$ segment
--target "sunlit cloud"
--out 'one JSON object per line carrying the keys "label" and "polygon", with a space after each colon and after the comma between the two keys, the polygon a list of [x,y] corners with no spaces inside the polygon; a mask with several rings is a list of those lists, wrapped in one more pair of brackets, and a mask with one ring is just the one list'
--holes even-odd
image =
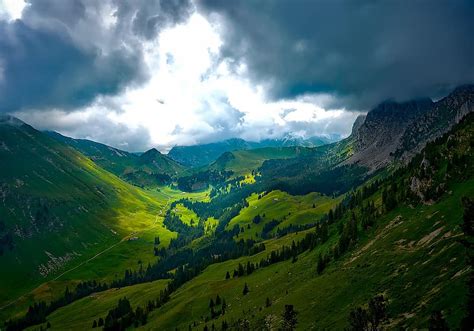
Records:
{"label": "sunlit cloud", "polygon": [[[115,96],[99,96],[89,105],[66,113],[57,109],[49,111],[38,111],[35,116],[29,115],[35,111],[17,112],[16,115],[42,128],[57,130],[67,135],[100,141],[121,148],[134,151],[157,147],[164,152],[173,146],[203,143],[235,137],[253,140],[276,138],[291,133],[307,137],[326,134],[335,134],[347,135],[357,114],[343,109],[326,109],[333,99],[332,95],[310,94],[287,100],[270,100],[266,94],[266,86],[252,82],[245,62],[235,64],[220,56],[223,37],[219,17],[215,17],[212,21],[196,12],[186,22],[165,29],[154,39],[142,41],[144,60],[149,77],[145,83],[130,86]],[[134,140],[128,143],[115,135],[109,136],[86,125],[92,118],[101,123],[109,123],[105,128],[123,128],[125,137],[142,133],[148,140]],[[106,17],[110,16],[110,7],[102,12]],[[106,25],[115,23],[111,19]],[[73,125],[81,126],[80,130]]]}

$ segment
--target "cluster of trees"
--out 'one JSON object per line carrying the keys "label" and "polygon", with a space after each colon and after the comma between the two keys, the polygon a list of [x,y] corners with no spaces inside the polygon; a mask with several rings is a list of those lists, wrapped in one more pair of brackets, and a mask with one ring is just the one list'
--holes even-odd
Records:
{"label": "cluster of trees", "polygon": [[301,225],[296,224],[291,224],[288,226],[283,228],[279,228],[279,226],[276,230],[276,237],[280,238],[290,233],[293,233],[306,230],[318,226],[319,222],[317,223],[312,223]]}
{"label": "cluster of trees", "polygon": [[227,304],[225,298],[221,299],[219,295],[217,294],[215,299],[214,301],[211,297],[209,305],[210,315],[210,319],[214,319],[220,316],[221,315],[225,315],[227,308]]}
{"label": "cluster of trees", "polygon": [[27,313],[21,318],[14,320],[10,320],[5,323],[6,331],[22,330],[30,326],[45,322],[48,315],[59,308],[65,306],[74,301],[90,295],[91,293],[103,291],[109,288],[106,283],[99,283],[95,281],[87,281],[85,282],[80,282],[76,287],[74,291],[70,291],[68,287],[66,287],[64,295],[57,299],[52,301],[48,304],[44,301],[36,302],[29,306]]}
{"label": "cluster of trees", "polygon": [[217,183],[213,183],[213,188],[212,188],[210,193],[210,197],[213,198],[217,197],[220,194],[225,194],[229,192],[231,190],[240,188],[244,185],[243,182],[245,180],[245,176],[238,176],[233,178],[222,182]]}
{"label": "cluster of trees", "polygon": [[[237,269],[234,269],[232,278],[241,277],[245,275],[249,275],[253,273],[258,267],[253,263],[249,261],[248,261],[246,265],[247,266],[245,266],[240,263],[238,265]],[[228,271],[227,271],[226,275],[226,279],[230,279],[230,275]]]}
{"label": "cluster of trees", "polygon": [[[318,225],[315,231],[312,231],[306,234],[304,238],[298,242],[292,241],[291,247],[285,245],[278,250],[272,251],[266,258],[262,258],[260,262],[255,264],[249,261],[245,266],[243,264],[239,263],[237,267],[233,272],[233,277],[241,277],[247,275],[249,275],[259,268],[265,267],[276,263],[290,259],[296,260],[297,256],[307,250],[312,250],[319,244],[326,242],[329,238],[328,233],[327,224],[324,222]],[[227,271],[225,278],[230,279],[230,273]]]}
{"label": "cluster of trees", "polygon": [[275,227],[276,227],[281,223],[277,220],[274,219],[264,224],[261,234],[261,237],[265,239],[272,237],[271,234]]}
{"label": "cluster of trees", "polygon": [[385,298],[381,295],[379,295],[374,297],[369,300],[367,309],[363,307],[358,307],[350,311],[349,318],[350,330],[359,331],[366,331],[379,330],[379,326],[387,319],[387,312]]}
{"label": "cluster of trees", "polygon": [[187,240],[192,240],[196,238],[201,237],[204,233],[204,227],[201,221],[197,226],[192,226],[185,223],[181,221],[180,217],[173,212],[174,208],[172,206],[167,212],[164,219],[164,224],[169,231],[178,232],[179,236],[187,237]]}
{"label": "cluster of trees", "polygon": [[[189,209],[194,211],[201,219],[205,219],[212,217],[220,220],[219,224],[224,223],[223,227],[220,228],[223,230],[230,220],[239,213],[241,209],[249,206],[249,205],[246,199],[248,197],[254,192],[262,191],[261,186],[258,182],[252,185],[246,185],[230,191],[225,194],[221,194],[215,197],[210,202],[192,201],[188,199],[182,199],[175,202],[182,204]],[[235,215],[231,217],[226,216],[229,212]]]}
{"label": "cluster of trees", "polygon": [[105,323],[101,317],[98,322],[94,319],[92,326],[94,328],[103,326],[103,330],[108,331],[124,330],[129,327],[133,325],[137,327],[140,325],[145,325],[147,321],[147,313],[141,307],[137,307],[134,312],[132,308],[128,299],[125,297],[119,300],[117,306],[109,311],[105,319]]}
{"label": "cluster of trees", "polygon": [[104,320],[102,317],[93,321],[92,328],[101,327],[105,330],[113,331],[114,330],[124,330],[133,325],[135,328],[147,323],[148,314],[155,309],[159,308],[169,300],[170,296],[170,288],[166,288],[160,292],[159,297],[154,300],[149,300],[145,307],[138,306],[135,310],[133,310],[129,301],[126,297],[119,299],[117,306],[109,311]]}
{"label": "cluster of trees", "polygon": [[[229,323],[227,320],[222,320],[220,330],[224,331],[229,330],[274,330],[291,331],[295,330],[298,322],[297,317],[298,313],[291,304],[286,304],[280,318],[274,315],[269,315],[252,325],[248,318],[240,318]],[[209,328],[207,324],[203,327],[203,331],[218,330],[213,322]],[[267,297],[267,303],[270,303],[265,307],[270,307],[271,303]],[[244,313],[251,313],[250,308],[248,311],[244,311]],[[196,323],[194,323],[194,327],[196,327]],[[191,324],[189,328],[191,330]]]}
{"label": "cluster of trees", "polygon": [[178,188],[183,191],[189,192],[198,189],[207,188],[209,184],[216,185],[220,183],[224,182],[234,173],[231,171],[207,170],[205,171],[201,171],[191,175],[187,176],[179,177],[177,181]]}
{"label": "cluster of trees", "polygon": [[348,165],[333,167],[334,163],[328,159],[327,155],[315,155],[315,157],[302,157],[291,159],[287,159],[269,160],[265,161],[260,169],[261,173],[261,181],[265,184],[265,188],[269,190],[274,190],[278,189],[294,195],[301,195],[316,191],[328,195],[344,193],[363,183],[367,178],[367,168],[356,165]]}
{"label": "cluster of trees", "polygon": [[159,173],[149,172],[142,170],[135,170],[122,175],[123,178],[128,182],[134,185],[142,188],[147,187],[161,185],[166,185],[172,183],[172,178],[167,174],[163,173]]}

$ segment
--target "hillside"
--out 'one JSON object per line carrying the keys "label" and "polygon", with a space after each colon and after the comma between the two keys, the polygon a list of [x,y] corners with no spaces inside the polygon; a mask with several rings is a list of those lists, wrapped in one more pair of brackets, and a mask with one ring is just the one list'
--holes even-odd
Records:
{"label": "hillside", "polygon": [[[467,311],[467,282],[470,272],[462,242],[465,237],[461,228],[464,209],[462,197],[474,197],[474,118],[471,114],[448,134],[429,144],[406,166],[390,176],[367,183],[344,197],[343,201],[322,219],[317,227],[265,239],[265,249],[249,255],[213,263],[179,287],[175,288],[168,299],[150,311],[145,324],[137,324],[138,329],[157,330],[220,328],[245,329],[279,328],[286,305],[293,305],[296,312],[297,330],[320,329],[357,329],[353,323],[364,321],[355,317],[375,298],[382,298],[378,325],[386,329],[427,329],[433,322],[433,316],[441,316],[450,328],[458,328]],[[83,299],[56,311],[47,318],[54,330],[56,325],[70,329],[82,329],[90,327],[112,305],[105,300],[113,293],[109,291]],[[301,212],[313,210],[312,204],[318,197],[313,194],[302,199],[296,207],[266,208],[278,199],[298,201],[279,192],[271,192],[261,197],[253,196],[248,206],[229,223],[246,221],[254,215],[244,216],[256,208],[283,216],[294,210]],[[126,290],[134,305],[148,306],[151,302],[145,297],[138,301],[134,293],[156,292],[156,286],[153,282],[129,286]],[[80,309],[81,321],[74,318]],[[423,185],[409,185],[415,182]]]}
{"label": "hillside", "polygon": [[217,160],[210,164],[208,168],[212,170],[221,170],[232,171],[234,175],[239,176],[245,175],[257,170],[262,165],[264,161],[272,159],[277,159],[294,158],[309,153],[309,149],[304,147],[265,147],[267,148],[262,148],[247,150],[240,150],[231,152],[227,152],[221,155]]}
{"label": "hillside", "polygon": [[0,186],[1,190],[0,211],[1,251],[0,262],[4,271],[1,276],[0,301],[2,305],[17,296],[45,281],[56,276],[67,267],[76,265],[134,232],[155,226],[158,233],[162,232],[164,238],[170,234],[161,224],[154,224],[157,220],[157,215],[166,203],[166,199],[150,195],[124,182],[114,175],[100,168],[88,158],[66,145],[55,140],[13,117],[7,116],[0,119]]}
{"label": "hillside", "polygon": [[153,148],[139,155],[120,150],[109,146],[85,139],[75,139],[67,137],[55,132],[45,132],[51,137],[72,147],[76,150],[90,158],[95,163],[106,170],[137,186],[146,187],[154,187],[168,184],[172,178],[183,171],[185,167],[179,164],[165,155]]}
{"label": "hillside", "polygon": [[[466,198],[474,196],[474,118],[470,106],[471,90],[464,88],[437,102],[417,101],[400,104],[385,103],[354,124],[353,134],[343,141],[315,148],[292,147],[245,150],[225,153],[209,166],[187,171],[175,179],[180,191],[172,185],[146,191],[128,185],[75,150],[10,117],[3,120],[2,151],[12,154],[3,171],[8,194],[2,213],[24,216],[13,224],[32,224],[28,228],[41,230],[19,242],[10,222],[1,230],[4,255],[23,259],[33,246],[38,256],[44,251],[55,268],[44,279],[6,276],[13,290],[6,291],[5,300],[14,298],[23,290],[34,290],[0,314],[13,319],[6,324],[9,331],[50,323],[52,329],[84,329],[102,321],[107,329],[134,327],[148,329],[201,329],[208,328],[261,329],[264,324],[279,328],[284,311],[290,304],[297,313],[297,329],[360,329],[356,323],[376,324],[388,328],[426,328],[434,318],[445,320],[450,327],[457,328],[466,314],[467,294],[466,283],[471,274],[463,245],[467,241],[461,225]],[[408,128],[424,119],[428,122],[435,115],[450,128],[422,125],[418,132],[425,135],[418,145],[406,145],[407,137],[413,133]],[[152,150],[137,157],[136,166],[146,171],[151,167],[166,167],[159,152]],[[35,206],[22,196],[28,194],[41,200],[33,219],[23,212]],[[381,317],[375,323],[363,314],[374,305],[379,305]],[[94,228],[105,225],[111,240],[100,241],[102,233]],[[406,116],[405,125],[396,126],[394,111]],[[84,259],[108,247],[112,248],[91,261]],[[70,210],[82,211],[82,204],[87,211],[76,220]],[[24,156],[39,160],[34,163],[20,163]],[[49,225],[59,238],[45,236]],[[67,255],[59,259],[51,246]],[[38,227],[36,220],[46,220],[48,226]],[[64,220],[58,230],[54,226],[55,219]],[[27,268],[34,268],[33,261],[27,260]],[[13,256],[24,248],[23,256]],[[394,135],[396,144],[390,141],[389,135]],[[64,267],[69,260],[72,271]],[[67,206],[66,215],[59,206]],[[371,130],[379,134],[368,137]],[[69,193],[60,195],[56,189]],[[11,268],[17,274],[23,270]]]}

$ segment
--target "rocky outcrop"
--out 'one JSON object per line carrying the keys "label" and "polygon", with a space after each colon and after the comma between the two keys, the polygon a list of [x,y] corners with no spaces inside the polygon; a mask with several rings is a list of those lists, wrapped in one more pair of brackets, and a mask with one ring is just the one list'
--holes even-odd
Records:
{"label": "rocky outcrop", "polygon": [[353,144],[353,155],[344,163],[348,164],[355,163],[367,167],[372,171],[382,168],[395,160],[407,162],[429,142],[441,136],[470,112],[474,111],[474,84],[458,88],[446,97],[436,102],[426,98],[402,103],[391,101],[384,102],[368,113],[362,124],[358,120],[354,125],[351,137]]}
{"label": "rocky outcrop", "polygon": [[356,119],[352,127],[352,131],[350,131],[354,133],[357,132],[364,123],[366,118],[366,115],[359,115]]}

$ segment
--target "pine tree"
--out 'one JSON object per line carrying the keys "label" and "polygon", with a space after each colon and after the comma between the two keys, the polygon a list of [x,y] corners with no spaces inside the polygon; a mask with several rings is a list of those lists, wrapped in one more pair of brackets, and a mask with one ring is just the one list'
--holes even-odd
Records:
{"label": "pine tree", "polygon": [[266,299],[265,307],[267,307],[267,308],[271,306],[272,304],[270,299],[269,298],[268,296]]}
{"label": "pine tree", "polygon": [[222,300],[222,306],[221,311],[223,316],[224,315],[227,309],[227,305],[224,297]]}
{"label": "pine tree", "polygon": [[384,297],[383,298],[382,294],[371,299],[368,304],[368,313],[370,321],[372,325],[372,328],[378,330],[378,327],[382,321],[386,318],[386,309]]}
{"label": "pine tree", "polygon": [[249,293],[249,289],[247,283],[245,283],[243,291],[243,295],[245,295]]}
{"label": "pine tree", "polygon": [[226,273],[225,279],[227,280],[230,279],[230,274],[228,270]]}
{"label": "pine tree", "polygon": [[215,305],[220,305],[221,303],[221,299],[218,294],[217,294],[215,302]]}
{"label": "pine tree", "polygon": [[322,255],[321,252],[318,257],[317,266],[317,273],[320,274],[322,273],[325,268],[325,259]]}
{"label": "pine tree", "polygon": [[285,309],[283,315],[282,314],[283,319],[282,324],[282,329],[286,331],[290,331],[295,330],[297,322],[297,313],[294,309],[294,305],[285,305]]}
{"label": "pine tree", "polygon": [[331,223],[334,221],[334,213],[332,209],[330,209],[328,215],[328,222]]}
{"label": "pine tree", "polygon": [[429,331],[449,331],[449,329],[445,321],[441,312],[439,311],[434,311],[430,317],[429,324]]}
{"label": "pine tree", "polygon": [[97,322],[98,321],[94,320],[92,326],[92,328],[96,328],[97,326]]}
{"label": "pine tree", "polygon": [[214,303],[213,299],[212,298],[210,299],[209,308],[213,308],[215,304]]}

